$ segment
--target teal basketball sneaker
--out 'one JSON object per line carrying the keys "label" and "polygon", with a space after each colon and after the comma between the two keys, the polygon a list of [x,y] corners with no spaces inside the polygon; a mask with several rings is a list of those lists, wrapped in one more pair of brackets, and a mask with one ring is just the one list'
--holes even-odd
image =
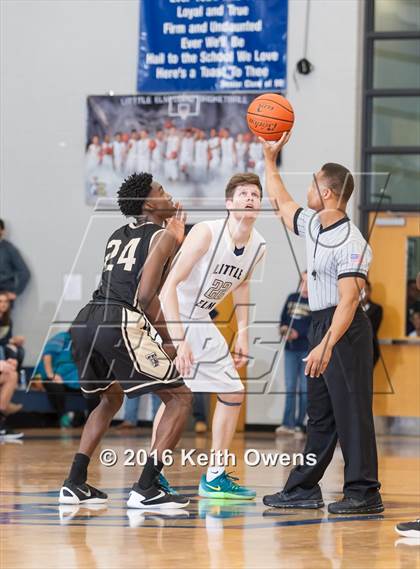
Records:
{"label": "teal basketball sneaker", "polygon": [[229,473],[223,472],[221,475],[209,482],[206,479],[206,474],[201,477],[199,488],[199,493],[200,497],[226,499],[237,499],[250,500],[254,499],[256,495],[255,491],[247,488],[236,483],[237,478],[230,475]]}
{"label": "teal basketball sneaker", "polygon": [[166,478],[162,473],[160,473],[158,478],[157,483],[164,491],[171,495],[179,495],[179,494],[170,484]]}

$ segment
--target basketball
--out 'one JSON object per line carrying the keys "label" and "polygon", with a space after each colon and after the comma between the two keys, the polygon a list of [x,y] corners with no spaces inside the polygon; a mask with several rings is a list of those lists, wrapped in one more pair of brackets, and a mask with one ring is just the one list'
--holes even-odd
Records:
{"label": "basketball", "polygon": [[279,140],[285,131],[290,131],[294,123],[294,111],[289,101],[284,97],[278,94],[272,93],[268,93],[256,97],[250,104],[247,111],[247,120],[248,126],[253,133],[260,136],[266,140],[273,141]]}

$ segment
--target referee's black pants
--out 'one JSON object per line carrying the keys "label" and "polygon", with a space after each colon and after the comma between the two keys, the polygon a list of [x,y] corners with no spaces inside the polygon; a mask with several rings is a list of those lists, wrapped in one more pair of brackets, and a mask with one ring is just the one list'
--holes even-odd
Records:
{"label": "referee's black pants", "polygon": [[[313,453],[318,461],[312,466],[306,464],[296,467],[290,474],[284,489],[288,491],[300,488],[308,489],[313,487],[319,482],[332,459],[338,438],[344,458],[344,495],[360,500],[365,499],[376,493],[379,488],[376,444],[372,410],[373,378],[372,330],[369,321],[360,306],[348,330],[334,347],[331,359],[325,373],[318,378],[308,378],[308,411],[307,440],[305,448],[305,454]],[[309,334],[309,340],[311,349],[320,343],[330,326],[335,309],[335,307],[312,312],[312,323]]]}

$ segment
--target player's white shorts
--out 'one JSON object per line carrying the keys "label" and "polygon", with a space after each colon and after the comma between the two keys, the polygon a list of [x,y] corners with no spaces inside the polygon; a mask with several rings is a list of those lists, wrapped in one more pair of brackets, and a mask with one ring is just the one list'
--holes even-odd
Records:
{"label": "player's white shorts", "polygon": [[241,391],[245,388],[234,365],[233,359],[229,352],[229,348],[223,336],[210,317],[198,320],[189,320],[181,315],[186,335],[186,340],[190,345],[194,358],[194,364],[188,377],[183,378],[186,385],[194,392],[202,392],[225,393]]}

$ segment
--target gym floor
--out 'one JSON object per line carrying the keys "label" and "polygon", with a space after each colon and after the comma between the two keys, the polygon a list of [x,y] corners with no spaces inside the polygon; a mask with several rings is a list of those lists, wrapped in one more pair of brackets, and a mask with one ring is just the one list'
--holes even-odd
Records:
{"label": "gym floor", "polygon": [[[419,565],[420,544],[400,537],[393,531],[396,522],[419,518],[420,471],[418,467],[418,440],[414,437],[378,437],[382,494],[386,510],[383,514],[367,516],[330,516],[325,509],[300,511],[274,510],[262,505],[262,495],[278,491],[286,479],[290,467],[276,466],[249,466],[244,463],[246,449],[255,449],[261,453],[300,453],[305,441],[290,435],[275,439],[272,433],[247,433],[236,435],[233,450],[239,462],[233,470],[243,483],[257,489],[257,500],[253,502],[204,500],[197,496],[198,480],[203,468],[181,464],[180,450],[174,454],[175,464],[165,472],[176,490],[191,496],[187,510],[145,512],[138,510],[127,510],[125,503],[131,485],[138,477],[140,466],[123,466],[132,453],[124,454],[127,449],[147,449],[150,441],[150,429],[142,429],[130,434],[120,434],[111,428],[100,449],[113,449],[120,460],[111,468],[100,464],[97,454],[91,462],[89,482],[109,493],[109,504],[94,507],[58,506],[58,491],[78,446],[79,430],[26,430],[24,442],[4,443],[1,447],[2,463],[0,488],[2,497],[1,518],[1,566],[9,569],[38,568],[159,568],[163,567],[202,568],[339,568],[343,567],[376,568],[413,568]],[[343,467],[342,453],[338,449],[322,483],[325,503],[340,497]],[[205,451],[210,443],[209,437],[187,434],[181,441],[180,448]]]}

